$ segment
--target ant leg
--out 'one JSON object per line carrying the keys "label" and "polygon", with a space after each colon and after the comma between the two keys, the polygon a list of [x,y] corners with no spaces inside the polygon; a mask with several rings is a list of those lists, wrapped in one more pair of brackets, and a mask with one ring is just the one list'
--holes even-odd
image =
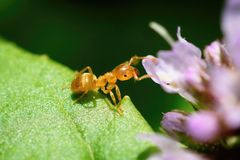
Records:
{"label": "ant leg", "polygon": [[144,79],[151,78],[151,76],[147,74],[144,75],[140,77],[139,77],[136,75],[134,75],[134,79],[137,81],[140,81]]}
{"label": "ant leg", "polygon": [[124,113],[122,113],[121,102],[122,98],[121,97],[121,93],[119,87],[115,84],[108,84],[107,86],[107,90],[111,91],[110,92],[110,95],[113,101],[115,101],[116,101],[116,99],[112,91],[111,90],[115,88],[115,92],[117,96],[118,102],[118,104],[116,104],[116,102],[115,103],[116,108],[118,113],[121,115]]}
{"label": "ant leg", "polygon": [[87,91],[85,92],[75,100],[73,102],[73,106],[75,104],[82,98],[87,94]]}
{"label": "ant leg", "polygon": [[[112,101],[115,107],[117,106],[116,98],[115,99],[114,93],[111,91],[114,87],[115,89],[119,103],[121,102],[121,94],[119,89],[117,85],[110,85],[110,83],[107,87],[107,89],[104,88],[106,87],[101,87],[101,90],[106,94],[108,94],[109,92]],[[118,107],[117,107],[117,111],[121,116],[122,114],[122,110],[120,106]]]}
{"label": "ant leg", "polygon": [[115,86],[115,90],[118,98],[119,103],[120,102],[122,98],[121,97],[121,93],[119,88],[116,84]]}
{"label": "ant leg", "polygon": [[109,92],[109,93],[112,100],[115,106],[117,105],[115,96],[114,95],[112,91]]}
{"label": "ant leg", "polygon": [[106,88],[108,89],[106,90],[112,90],[115,86],[115,84],[110,84],[108,83]]}
{"label": "ant leg", "polygon": [[141,60],[145,58],[145,57],[134,56],[132,57],[131,58],[129,62],[129,65],[136,65],[140,59]]}
{"label": "ant leg", "polygon": [[101,90],[106,94],[108,94],[109,93],[112,100],[115,106],[117,105],[115,96],[114,95],[112,91],[111,90],[115,87],[113,86],[108,84],[107,89],[105,87],[101,87]]}
{"label": "ant leg", "polygon": [[[109,94],[110,90],[105,89],[105,87],[101,87],[102,92],[105,94]],[[110,106],[110,109],[114,110],[114,108],[112,106]],[[110,93],[111,99],[112,99],[112,101],[114,102],[113,98],[112,97]],[[114,105],[117,105],[115,103],[117,103],[115,102]],[[114,97],[114,99],[116,98]],[[113,104],[111,103],[111,104]],[[116,100],[115,100],[116,101]]]}
{"label": "ant leg", "polygon": [[86,71],[87,71],[92,74],[93,74],[93,72],[90,66],[86,66],[86,67],[79,71],[78,74],[80,73],[80,74]]}
{"label": "ant leg", "polygon": [[144,56],[146,57],[133,56],[133,58],[132,56],[129,62],[129,65],[136,65],[137,64],[139,60],[148,59],[152,61],[157,62],[157,58],[155,57],[148,57]]}
{"label": "ant leg", "polygon": [[121,99],[122,101],[121,94],[119,87],[116,85],[115,86],[115,91],[119,102],[119,106],[117,108],[118,113],[121,115],[124,113],[122,113],[123,111],[121,105]]}

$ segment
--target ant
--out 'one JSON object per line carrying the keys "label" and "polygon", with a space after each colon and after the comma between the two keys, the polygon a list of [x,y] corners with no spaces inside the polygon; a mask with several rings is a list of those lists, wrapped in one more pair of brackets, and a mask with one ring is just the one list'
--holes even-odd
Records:
{"label": "ant", "polygon": [[[117,102],[113,92],[113,88],[114,89],[117,96],[118,103],[120,103],[122,98],[121,97],[121,93],[119,88],[116,83],[118,79],[120,81],[125,81],[134,78],[134,80],[139,81],[146,78],[147,78],[151,77],[147,74],[140,77],[138,76],[139,74],[137,68],[133,67],[133,65],[137,65],[140,59],[141,60],[147,57],[143,57],[133,56],[130,60],[125,62],[121,64],[116,67],[111,71],[99,76],[98,79],[94,73],[89,65],[77,73],[75,78],[72,82],[71,84],[71,88],[72,92],[79,94],[82,94],[79,98],[74,101],[76,102],[80,99],[91,90],[97,90],[101,89],[101,91],[105,94],[110,94],[110,96],[114,105],[117,106]],[[120,104],[117,108],[117,110],[120,115],[122,114],[122,109]]]}

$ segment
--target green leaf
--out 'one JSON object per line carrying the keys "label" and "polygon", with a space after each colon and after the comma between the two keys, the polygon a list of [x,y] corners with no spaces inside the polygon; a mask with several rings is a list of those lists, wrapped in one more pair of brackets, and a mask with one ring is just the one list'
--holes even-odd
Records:
{"label": "green leaf", "polygon": [[0,139],[0,159],[20,159],[68,159],[72,160],[77,159],[116,160],[129,159],[142,159],[141,155],[146,153],[151,146],[149,143],[143,142],[137,139],[136,135],[140,133],[152,132],[151,128],[132,104],[129,97],[124,97],[122,104],[124,111],[124,115],[120,116],[117,112],[110,109],[112,107],[110,101],[104,96],[96,92],[91,92],[81,99],[78,103],[73,105],[73,102],[76,97],[71,92],[69,88],[71,81],[74,76],[74,72],[64,66],[52,61],[45,55],[39,56],[31,54],[17,47],[13,44],[0,39]]}

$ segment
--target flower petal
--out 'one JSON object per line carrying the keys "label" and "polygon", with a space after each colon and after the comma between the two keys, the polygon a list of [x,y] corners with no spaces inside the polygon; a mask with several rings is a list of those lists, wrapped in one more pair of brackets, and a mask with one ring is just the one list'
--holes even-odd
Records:
{"label": "flower petal", "polygon": [[234,64],[238,67],[240,67],[240,0],[228,0],[224,11],[223,13],[222,22],[222,29],[224,33],[224,37],[227,49],[229,51],[230,55],[229,55],[232,59]]}
{"label": "flower petal", "polygon": [[[178,92],[179,88],[173,83],[173,76],[177,76],[175,72],[171,72],[174,71],[170,68],[167,67],[169,67],[162,59],[158,59],[152,56],[147,56],[142,62],[143,66],[145,69],[148,75],[150,75],[150,76],[154,82],[160,84],[166,92],[173,93]],[[155,58],[154,60],[152,59]]]}

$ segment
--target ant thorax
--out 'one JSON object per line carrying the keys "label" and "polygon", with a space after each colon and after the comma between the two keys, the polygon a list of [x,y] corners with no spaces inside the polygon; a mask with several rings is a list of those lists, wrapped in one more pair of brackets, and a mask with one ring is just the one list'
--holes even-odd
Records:
{"label": "ant thorax", "polygon": [[109,72],[105,73],[105,74],[98,77],[97,83],[97,87],[102,87],[106,85],[107,83],[114,84],[117,82],[117,79],[115,75],[111,72]]}

